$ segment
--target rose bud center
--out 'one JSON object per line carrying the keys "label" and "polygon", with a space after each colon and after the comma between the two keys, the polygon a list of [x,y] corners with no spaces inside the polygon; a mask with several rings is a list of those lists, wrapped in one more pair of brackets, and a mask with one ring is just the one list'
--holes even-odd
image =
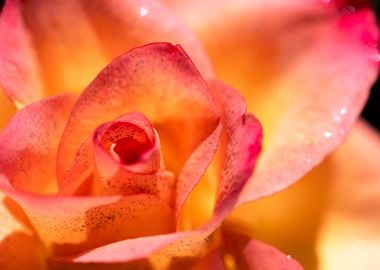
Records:
{"label": "rose bud center", "polygon": [[145,153],[152,148],[153,144],[143,129],[134,124],[127,122],[115,122],[105,131],[101,139],[100,143],[102,147],[112,155],[115,159],[123,164],[127,165],[135,163],[141,161]]}

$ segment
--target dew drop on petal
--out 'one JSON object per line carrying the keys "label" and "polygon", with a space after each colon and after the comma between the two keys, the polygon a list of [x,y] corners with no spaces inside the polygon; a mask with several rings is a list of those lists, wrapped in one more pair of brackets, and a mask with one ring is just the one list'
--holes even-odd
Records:
{"label": "dew drop on petal", "polygon": [[328,131],[325,131],[324,133],[324,137],[327,138],[333,137],[332,136],[332,132]]}
{"label": "dew drop on petal", "polygon": [[142,6],[139,11],[141,17],[143,17],[147,15],[148,15],[149,11],[149,10],[146,6]]}

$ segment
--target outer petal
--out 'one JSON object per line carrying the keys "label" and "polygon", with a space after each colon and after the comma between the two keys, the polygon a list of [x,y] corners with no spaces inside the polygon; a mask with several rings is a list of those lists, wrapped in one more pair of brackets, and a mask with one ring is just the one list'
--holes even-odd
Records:
{"label": "outer petal", "polygon": [[170,232],[174,229],[172,210],[155,196],[142,194],[123,197],[119,196],[95,197],[44,196],[36,195],[14,190],[2,177],[0,184],[0,188],[20,205],[28,217],[41,238],[51,251],[53,256],[66,256],[76,254],[100,246],[123,239]]}
{"label": "outer petal", "polygon": [[326,270],[331,269],[376,269],[380,263],[379,253],[380,249],[380,229],[379,225],[380,219],[380,172],[379,168],[380,152],[380,138],[378,134],[363,122],[358,124],[349,136],[347,140],[328,160],[334,167],[333,182],[330,197],[330,206],[322,223],[318,241],[318,253],[320,257],[320,269]]}
{"label": "outer petal", "polygon": [[33,42],[23,22],[21,10],[18,7],[18,0],[11,0],[6,2],[1,12],[0,21],[0,84],[10,98],[21,105],[38,99],[43,96],[43,89],[38,62],[33,46]]}
{"label": "outer petal", "polygon": [[0,228],[0,269],[7,270],[38,269],[44,269],[44,258],[46,255],[44,250],[39,240],[19,206],[0,192],[0,221],[1,219]]}
{"label": "outer petal", "polygon": [[[202,49],[195,36],[182,25],[171,13],[157,1],[144,0],[78,1],[74,0],[62,1],[30,1],[8,0],[1,15],[0,57],[1,69],[0,81],[11,98],[25,104],[52,93],[67,92],[81,92],[101,69],[115,57],[134,47],[151,42],[164,41],[179,43],[190,52],[192,58],[205,76],[210,77],[214,75],[208,59]],[[40,68],[43,85],[38,81]]]}
{"label": "outer petal", "polygon": [[265,132],[264,150],[254,175],[245,188],[239,200],[240,204],[272,193],[289,186],[322,160],[327,153],[337,146],[359,113],[366,99],[370,86],[378,73],[378,58],[379,52],[377,47],[378,31],[372,14],[368,11],[360,11],[342,16],[333,6],[323,5],[321,1],[243,1],[171,1],[171,6],[201,38],[214,64],[219,77],[236,87],[241,91],[248,101],[248,108],[262,121]]}
{"label": "outer petal", "polygon": [[[287,256],[275,248],[267,244],[233,233],[225,236],[227,254],[227,261],[227,263],[229,258],[231,264],[237,269],[248,270],[264,270],[268,269],[285,270],[303,270],[302,266],[296,261],[289,256]],[[228,257],[232,255],[234,257]]]}
{"label": "outer petal", "polygon": [[40,101],[24,108],[15,115],[0,135],[0,173],[5,174],[9,179],[15,188],[37,193],[54,193],[57,189],[55,170],[55,160],[60,139],[69,114],[76,99],[76,96],[64,94]]}

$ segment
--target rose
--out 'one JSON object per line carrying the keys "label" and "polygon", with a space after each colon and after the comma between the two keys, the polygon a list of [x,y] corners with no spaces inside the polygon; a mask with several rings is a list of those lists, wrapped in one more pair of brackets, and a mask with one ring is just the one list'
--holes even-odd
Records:
{"label": "rose", "polygon": [[[170,252],[177,256],[189,255],[183,248],[191,250],[191,255],[196,256],[202,241],[212,233],[234,203],[241,188],[250,173],[260,147],[261,125],[250,115],[246,114],[243,100],[230,88],[217,81],[210,81],[206,84],[185,54],[180,48],[166,43],[157,43],[135,49],[118,58],[105,68],[77,99],[71,95],[59,95],[30,104],[17,113],[2,132],[0,138],[2,153],[0,157],[0,170],[3,175],[2,190],[22,208],[31,223],[25,230],[35,229],[48,251],[43,256],[49,259],[49,268],[72,262],[82,263],[96,261],[91,257],[100,250],[88,251],[98,247],[106,250],[113,247],[113,242],[129,239],[118,243],[120,258],[100,257],[103,262],[124,263],[145,257],[169,244],[176,249]],[[209,222],[202,227],[188,233],[175,232],[182,222],[189,222],[184,205],[189,194],[205,172],[214,155],[218,144],[219,151],[212,165],[216,177],[221,178],[216,193],[215,210]],[[55,180],[55,165],[57,165],[57,184]],[[149,247],[141,245],[147,241],[151,242]],[[26,241],[33,250],[38,248]],[[161,266],[164,262],[160,261],[153,263]],[[9,210],[14,214],[16,205]],[[65,257],[64,261],[56,261],[61,257]],[[43,262],[35,266],[44,267]]]}
{"label": "rose", "polygon": [[[368,89],[378,71],[378,52],[376,39],[379,34],[369,10],[361,9],[354,10],[354,6],[342,7],[340,1],[338,10],[331,4],[290,2],[260,3],[241,1],[234,3],[219,1],[217,6],[210,1],[189,4],[185,1],[172,2],[172,7],[203,40],[221,78],[243,90],[250,110],[262,120],[265,135],[263,156],[253,177],[241,197],[242,201],[268,194],[287,185],[276,185],[271,179],[290,181],[298,180],[300,176],[316,164],[340,141],[362,107]],[[238,225],[248,234],[275,245],[300,260],[306,268],[314,268],[317,260],[334,260],[334,252],[319,247],[333,245],[335,239],[330,235],[321,237],[326,240],[317,247],[315,243],[322,214],[331,205],[323,203],[330,186],[325,182],[340,181],[345,178],[340,168],[344,166],[343,157],[339,155],[339,163],[331,165],[330,159],[336,159],[334,154],[326,163],[311,173],[296,186],[274,196],[238,208],[228,221]],[[363,171],[376,172],[376,168],[356,159],[358,155],[352,154],[347,159],[347,171],[352,171],[354,175],[364,175]],[[362,253],[351,259],[360,258],[371,245],[355,245],[355,250]],[[342,196],[331,193],[330,200],[342,200],[348,209],[353,207]],[[349,194],[355,194],[359,191],[349,183],[345,190]],[[238,54],[233,59],[221,56],[233,51]],[[356,222],[351,222],[353,228],[364,234]],[[359,147],[354,153],[361,150],[357,142],[353,147],[350,142],[345,148]],[[371,201],[372,195],[365,199],[363,192],[357,194],[363,197],[363,201]],[[368,223],[372,223],[376,216],[367,215]],[[351,256],[339,256],[342,264]],[[369,155],[375,155],[373,148],[366,147]],[[330,269],[345,269],[348,263],[340,267],[336,265]],[[353,242],[355,238],[347,234],[347,239]],[[351,159],[355,159],[357,170],[351,163]],[[276,154],[283,160],[273,161]],[[341,206],[343,216],[348,210]],[[357,241],[366,237],[357,235]],[[306,132],[297,133],[300,127]],[[281,166],[291,167],[290,172]],[[212,16],[207,16],[212,6]],[[321,252],[314,255],[316,248]],[[228,42],[230,36],[236,37]],[[242,68],[233,70],[237,65]],[[356,66],[352,70],[347,66]],[[293,135],[286,139],[286,134]],[[341,173],[334,172],[334,167]]]}
{"label": "rose", "polygon": [[[263,187],[264,190],[266,188],[266,189],[270,189],[270,190],[276,187],[277,184],[275,185],[270,184],[270,185],[266,184],[265,181],[263,185],[259,185]],[[148,10],[149,11],[149,10],[152,10],[150,8],[146,8],[146,9],[139,9],[139,11],[147,11]],[[256,192],[256,193],[255,192],[252,192],[253,196],[258,196],[254,194],[260,194],[260,192]],[[37,91],[32,91],[32,93],[38,93]],[[264,121],[264,124],[269,122],[268,121]],[[301,14],[303,10],[299,10]],[[273,170],[275,172],[277,171],[278,172],[279,170],[278,171],[277,170]],[[281,184],[281,181],[278,181],[278,183],[280,183]],[[284,140],[286,142],[287,141],[289,143],[289,141],[286,140]],[[19,101],[22,100],[20,97]],[[297,178],[297,177],[294,177],[294,179],[292,180],[293,181],[295,178]],[[296,172],[296,175],[297,175],[297,173],[299,173],[299,172]],[[273,191],[268,191],[269,193]],[[267,163],[267,164],[270,164],[270,162]],[[355,113],[353,114],[354,117]],[[142,12],[144,14],[145,12]],[[220,59],[223,59],[223,58],[220,58]],[[26,91],[23,92],[26,93]],[[291,117],[288,118],[291,119]],[[262,163],[262,164],[265,164],[265,163]],[[200,66],[202,66],[201,64]],[[23,93],[21,92],[21,94]],[[322,150],[321,152],[323,152]],[[292,162],[294,162],[294,160]],[[268,186],[270,187],[268,188]],[[28,61],[31,62],[31,61]],[[18,52],[20,52],[18,51]]]}

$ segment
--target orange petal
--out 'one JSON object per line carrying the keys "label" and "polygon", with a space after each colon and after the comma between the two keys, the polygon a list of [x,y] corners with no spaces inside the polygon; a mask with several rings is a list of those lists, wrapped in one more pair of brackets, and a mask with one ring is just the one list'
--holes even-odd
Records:
{"label": "orange petal", "polygon": [[0,190],[0,217],[1,221],[0,226],[0,263],[1,269],[6,270],[38,269],[44,269],[45,263],[44,264],[45,251],[34,231],[32,230],[28,221],[24,214],[18,205],[10,199],[8,198]]}
{"label": "orange petal", "polygon": [[8,122],[12,115],[16,112],[16,108],[14,104],[6,97],[4,92],[0,86],[0,104],[1,108],[0,119],[0,129],[1,131]]}
{"label": "orange petal", "polygon": [[200,258],[198,262],[190,269],[193,270],[207,270],[211,269],[216,270],[222,270],[227,269],[224,267],[224,263],[221,255],[219,251],[218,250],[214,250],[202,258]]}
{"label": "orange petal", "polygon": [[330,151],[338,145],[355,120],[364,105],[370,87],[377,75],[379,54],[377,41],[379,33],[373,14],[366,9],[343,15],[332,5],[325,5],[320,1],[243,1],[167,1],[172,8],[201,38],[220,78],[237,88],[247,98],[248,110],[254,113],[262,123],[265,131],[264,149],[254,175],[246,186],[239,200],[239,204],[273,193],[286,187],[298,180],[308,171],[322,160]]}
{"label": "orange petal", "polygon": [[326,270],[331,269],[363,269],[367,270],[377,268],[380,263],[379,253],[380,249],[380,229],[379,225],[380,219],[380,171],[379,167],[380,153],[380,138],[378,133],[363,122],[359,122],[349,135],[346,142],[332,154],[328,161],[334,169],[332,176],[332,189],[329,197],[330,201],[328,210],[323,220],[318,239],[318,254],[320,258],[320,269]]}
{"label": "orange petal", "polygon": [[29,35],[28,31],[23,22],[22,13],[19,8],[19,0],[11,0],[6,2],[1,12],[0,21],[0,83],[6,94],[11,99],[21,105],[40,99],[44,94],[37,57],[33,45],[33,41]]}
{"label": "orange petal", "polygon": [[56,191],[57,187],[55,173],[55,160],[60,139],[66,122],[73,105],[76,99],[73,95],[64,94],[37,102],[25,107],[16,114],[4,129],[0,135],[0,172],[8,177],[12,184],[15,188],[37,193],[52,193]]}
{"label": "orange petal", "polygon": [[[14,99],[25,104],[52,93],[71,92],[79,93],[90,83],[99,71],[117,56],[132,48],[151,42],[166,41],[180,44],[189,51],[193,60],[205,77],[213,77],[213,71],[208,59],[194,34],[183,26],[175,16],[159,2],[142,0],[80,1],[71,0],[60,2],[7,0],[1,15],[1,42],[0,55],[1,71],[0,80],[9,95]],[[21,74],[13,71],[20,70]]]}
{"label": "orange petal", "polygon": [[168,233],[174,229],[174,222],[172,209],[152,195],[141,194],[124,197],[118,196],[90,197],[48,196],[36,195],[15,190],[2,178],[0,182],[0,187],[4,192],[18,203],[25,212],[36,230],[44,242],[50,249],[53,256],[64,256],[73,255],[93,248],[124,239],[164,233]]}

